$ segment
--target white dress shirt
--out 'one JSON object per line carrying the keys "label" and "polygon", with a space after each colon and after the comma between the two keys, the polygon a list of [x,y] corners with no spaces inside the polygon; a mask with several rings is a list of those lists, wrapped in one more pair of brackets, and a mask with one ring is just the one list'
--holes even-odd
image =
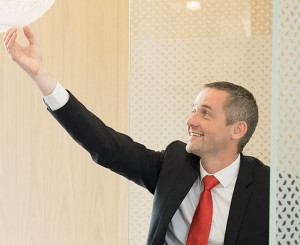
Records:
{"label": "white dress shirt", "polygon": [[[211,190],[213,205],[213,213],[211,229],[208,241],[208,245],[216,245],[223,244],[224,242],[225,233],[227,222],[232,196],[238,174],[240,163],[240,154],[235,161],[227,167],[214,174],[214,176],[221,182]],[[185,198],[175,213],[166,231],[165,245],[182,245],[186,244],[189,230],[193,217],[194,213],[199,202],[201,192],[203,191],[203,183],[202,179],[207,175],[209,175],[203,168],[200,160],[200,170],[201,180],[199,177],[193,185]]]}
{"label": "white dress shirt", "polygon": [[[213,213],[211,229],[208,241],[208,245],[216,245],[223,244],[231,200],[239,169],[240,163],[240,154],[235,161],[227,167],[214,174],[214,176],[221,182],[211,190],[213,202]],[[188,234],[192,219],[200,198],[200,195],[203,190],[203,184],[202,179],[207,175],[209,175],[203,168],[200,160],[200,168],[201,180],[199,177],[195,182],[185,198],[175,213],[166,231],[165,245],[182,245],[186,244]],[[55,88],[51,94],[47,96],[43,96],[45,103],[49,106],[52,111],[59,109],[67,103],[69,99],[69,94],[58,81]]]}
{"label": "white dress shirt", "polygon": [[69,94],[62,86],[59,82],[57,82],[55,88],[51,94],[47,96],[42,96],[45,102],[52,111],[54,111],[62,107],[68,102],[69,98]]}

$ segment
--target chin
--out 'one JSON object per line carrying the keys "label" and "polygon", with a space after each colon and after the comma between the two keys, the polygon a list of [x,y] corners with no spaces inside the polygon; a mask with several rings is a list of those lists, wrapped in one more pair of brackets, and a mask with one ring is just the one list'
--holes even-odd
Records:
{"label": "chin", "polygon": [[198,149],[200,148],[196,146],[189,143],[186,145],[186,150],[187,152],[195,155],[200,157],[201,153],[201,149]]}
{"label": "chin", "polygon": [[191,144],[187,144],[186,147],[186,151],[189,153],[196,154],[197,150],[198,149],[194,149],[196,148],[191,145]]}
{"label": "chin", "polygon": [[188,144],[186,146],[186,150],[188,153],[192,153],[190,151],[190,148]]}

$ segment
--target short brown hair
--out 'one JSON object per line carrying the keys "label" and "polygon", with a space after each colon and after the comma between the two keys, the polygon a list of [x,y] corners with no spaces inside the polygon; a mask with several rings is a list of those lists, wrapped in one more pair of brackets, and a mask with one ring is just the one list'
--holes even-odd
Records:
{"label": "short brown hair", "polygon": [[204,85],[204,88],[212,88],[224,91],[228,93],[228,97],[226,103],[225,101],[224,110],[226,114],[226,122],[228,126],[236,122],[241,121],[246,122],[247,126],[247,131],[243,137],[239,140],[237,148],[238,153],[242,152],[243,149],[250,139],[254,132],[256,128],[258,121],[259,116],[258,111],[258,107],[255,99],[251,92],[241,86],[229,82],[223,81],[218,81],[220,82],[215,82]]}

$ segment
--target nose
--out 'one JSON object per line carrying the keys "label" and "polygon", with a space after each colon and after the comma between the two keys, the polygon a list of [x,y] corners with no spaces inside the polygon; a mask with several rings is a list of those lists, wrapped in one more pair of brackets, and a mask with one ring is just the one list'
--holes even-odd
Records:
{"label": "nose", "polygon": [[193,127],[198,126],[199,122],[199,118],[197,117],[197,113],[193,113],[187,120],[186,123],[189,127]]}

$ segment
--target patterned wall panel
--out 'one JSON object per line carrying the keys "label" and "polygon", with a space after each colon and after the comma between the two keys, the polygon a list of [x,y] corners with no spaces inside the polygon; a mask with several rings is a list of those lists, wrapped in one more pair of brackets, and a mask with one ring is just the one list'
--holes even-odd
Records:
{"label": "patterned wall panel", "polygon": [[[130,99],[130,135],[136,140],[155,150],[162,150],[173,140],[179,139],[185,142],[187,138],[187,127],[185,122],[191,113],[192,105],[196,96],[205,83],[221,80],[231,81],[246,87],[255,95],[258,102],[260,113],[259,125],[252,139],[243,153],[257,157],[269,165],[270,151],[271,66],[271,33],[272,1],[200,1],[200,10],[189,10],[185,7],[188,1],[143,0],[131,0],[131,64]],[[130,184],[129,244],[145,244],[149,225],[152,205],[152,196],[140,187]]]}
{"label": "patterned wall panel", "polygon": [[183,0],[159,0],[131,0],[131,21],[132,19],[131,31],[133,39],[155,39],[178,38],[213,37],[225,36],[228,37],[235,36],[242,37],[267,35],[271,35],[272,9],[272,1],[268,0],[236,0],[216,1],[204,0],[198,1],[200,9],[192,10],[187,8],[189,1]]}
{"label": "patterned wall panel", "polygon": [[300,1],[287,0],[285,1],[280,1],[279,28],[279,78],[278,119],[278,146],[279,150],[278,154],[279,162],[277,169],[279,176],[277,180],[277,201],[277,244],[300,244],[300,209],[299,205],[300,199],[300,110],[300,64],[299,60],[300,56]]}
{"label": "patterned wall panel", "polygon": [[280,8],[280,55],[279,59],[280,65],[279,76],[280,74],[279,89],[280,93],[279,100],[279,141],[280,150],[279,159],[281,168],[289,172],[297,171],[299,174],[300,156],[300,106],[300,46],[300,1],[290,1],[281,1]]}
{"label": "patterned wall panel", "polygon": [[[283,172],[278,175],[277,186],[278,184],[277,199],[278,201],[277,206],[277,227],[276,231],[277,243],[278,245],[291,244],[300,244],[300,180],[299,176],[285,172]],[[299,175],[299,169],[298,172]]]}

